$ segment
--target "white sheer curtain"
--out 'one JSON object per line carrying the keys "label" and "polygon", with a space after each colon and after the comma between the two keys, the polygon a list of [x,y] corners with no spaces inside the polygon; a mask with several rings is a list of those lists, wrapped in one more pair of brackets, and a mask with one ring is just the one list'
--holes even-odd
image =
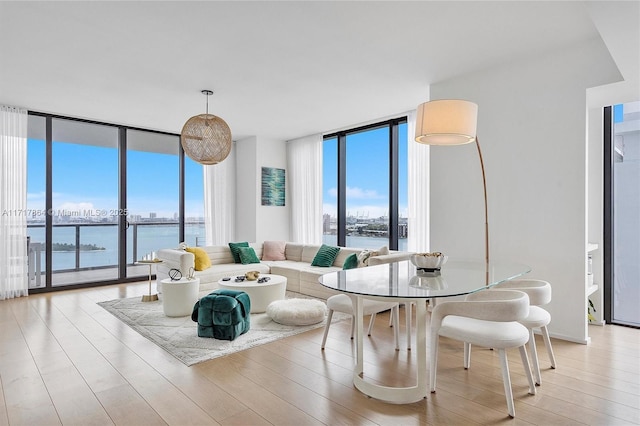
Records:
{"label": "white sheer curtain", "polygon": [[408,113],[407,122],[408,152],[408,239],[407,243],[408,251],[419,252],[425,252],[429,250],[429,242],[430,238],[429,227],[430,217],[429,208],[430,204],[429,173],[430,155],[429,146],[415,142],[415,133],[416,111],[412,111]]}
{"label": "white sheer curtain", "polygon": [[224,245],[235,239],[236,188],[236,148],[234,142],[229,156],[223,161],[216,165],[203,166],[204,188],[205,228],[207,245]]}
{"label": "white sheer curtain", "polygon": [[0,300],[28,295],[28,273],[26,216],[27,184],[26,176],[27,144],[27,110],[6,106],[0,106]]}
{"label": "white sheer curtain", "polygon": [[322,146],[323,138],[321,134],[317,134],[287,142],[287,161],[289,194],[288,198],[291,206],[290,214],[291,219],[290,236],[292,241],[300,243],[313,244],[322,244]]}

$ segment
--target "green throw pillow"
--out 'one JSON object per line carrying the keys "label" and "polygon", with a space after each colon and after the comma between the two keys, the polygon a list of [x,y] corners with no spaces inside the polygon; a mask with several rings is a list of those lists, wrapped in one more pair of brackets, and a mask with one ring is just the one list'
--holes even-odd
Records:
{"label": "green throw pillow", "polygon": [[356,253],[355,253],[348,255],[343,264],[343,270],[351,269],[359,267],[358,266],[358,258]]}
{"label": "green throw pillow", "polygon": [[235,263],[241,263],[240,257],[239,254],[239,248],[242,247],[249,247],[249,246],[248,242],[239,242],[237,243],[230,243],[228,244],[232,254]]}
{"label": "green throw pillow", "polygon": [[257,256],[254,249],[251,247],[239,247],[238,249],[239,253],[239,257],[242,264],[260,263],[260,259]]}
{"label": "green throw pillow", "polygon": [[336,247],[330,246],[323,244],[318,251],[315,256],[311,264],[313,266],[328,267],[332,265],[340,250],[340,247]]}

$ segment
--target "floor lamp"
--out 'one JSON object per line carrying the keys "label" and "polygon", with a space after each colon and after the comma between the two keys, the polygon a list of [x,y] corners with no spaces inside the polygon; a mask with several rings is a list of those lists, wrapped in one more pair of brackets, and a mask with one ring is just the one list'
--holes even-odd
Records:
{"label": "floor lamp", "polygon": [[415,138],[416,142],[431,145],[460,145],[475,142],[480,160],[484,193],[485,242],[486,282],[488,283],[489,267],[489,236],[486,179],[483,158],[478,139],[476,135],[478,105],[472,102],[461,100],[434,100],[419,105],[416,118],[416,133]]}

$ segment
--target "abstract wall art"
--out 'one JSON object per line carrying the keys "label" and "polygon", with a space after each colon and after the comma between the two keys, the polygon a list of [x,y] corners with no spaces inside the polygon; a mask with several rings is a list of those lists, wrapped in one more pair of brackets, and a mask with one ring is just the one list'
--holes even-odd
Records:
{"label": "abstract wall art", "polygon": [[285,169],[262,167],[262,178],[261,182],[262,190],[262,206],[285,206]]}

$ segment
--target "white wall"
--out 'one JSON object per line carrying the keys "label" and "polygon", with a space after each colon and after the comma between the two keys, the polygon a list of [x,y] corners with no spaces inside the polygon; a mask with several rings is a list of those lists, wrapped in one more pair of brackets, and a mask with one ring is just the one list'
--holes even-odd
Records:
{"label": "white wall", "polygon": [[[582,343],[588,342],[586,319],[586,158],[586,88],[621,80],[620,76],[602,42],[595,41],[543,57],[529,58],[488,69],[484,72],[457,78],[431,86],[431,99],[458,98],[474,101],[479,104],[478,133],[484,156],[488,189],[491,258],[525,263],[533,267],[529,277],[549,280],[553,287],[553,299],[548,308],[552,316],[550,331],[554,336]],[[458,147],[431,147],[431,248],[456,257],[483,258],[483,208],[481,174],[476,151],[472,144]]]}
{"label": "white wall", "polygon": [[236,175],[237,179],[236,186],[237,195],[236,202],[236,226],[235,233],[237,241],[241,241],[256,242],[257,208],[257,189],[256,182],[258,178],[257,163],[257,148],[258,142],[256,137],[250,137],[236,142]]}
{"label": "white wall", "polygon": [[[257,228],[256,241],[274,240],[289,241],[290,204],[289,191],[286,155],[286,141],[272,140],[264,138],[259,138],[257,168],[258,173],[257,186],[257,197],[256,201],[257,211]],[[286,185],[285,189],[286,193],[285,206],[261,206],[261,167],[269,167],[285,169]]]}
{"label": "white wall", "polygon": [[273,167],[286,169],[286,142],[257,137],[250,137],[238,141],[236,154],[237,170],[236,239],[238,241],[261,242],[265,240],[289,240],[289,215],[288,184],[286,189],[287,198],[283,207],[261,205],[261,167]]}

